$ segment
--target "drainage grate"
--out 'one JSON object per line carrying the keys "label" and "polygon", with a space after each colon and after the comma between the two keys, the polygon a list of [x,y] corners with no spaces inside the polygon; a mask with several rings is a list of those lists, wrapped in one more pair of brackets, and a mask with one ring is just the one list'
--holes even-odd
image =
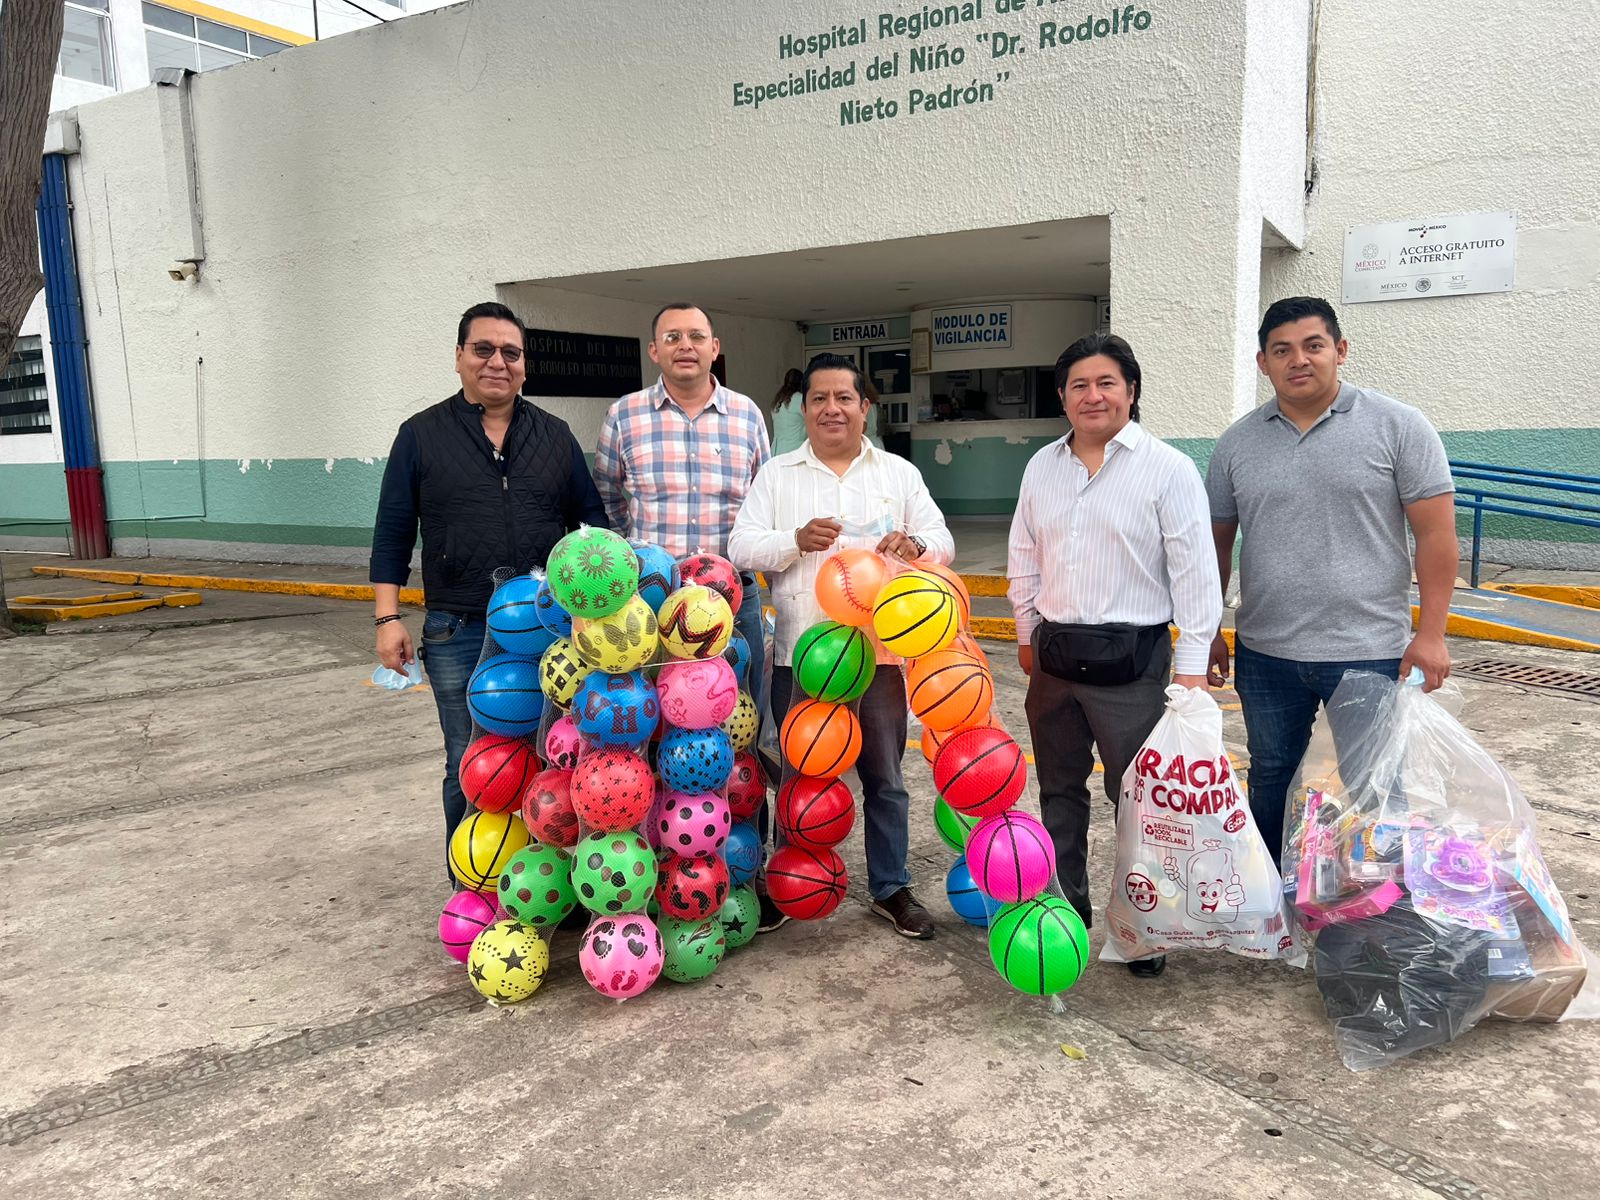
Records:
{"label": "drainage grate", "polygon": [[1544,667],[1498,660],[1486,659],[1457,665],[1452,668],[1453,673],[1474,678],[1517,685],[1600,702],[1600,675]]}

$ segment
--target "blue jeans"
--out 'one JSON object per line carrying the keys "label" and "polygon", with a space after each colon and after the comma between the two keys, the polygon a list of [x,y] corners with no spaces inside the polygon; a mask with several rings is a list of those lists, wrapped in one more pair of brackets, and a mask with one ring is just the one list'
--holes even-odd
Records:
{"label": "blue jeans", "polygon": [[752,696],[758,713],[762,711],[767,685],[765,670],[765,652],[761,610],[761,590],[753,573],[741,572],[743,595],[741,605],[735,616],[736,631],[745,638],[750,650],[751,658],[745,686]]}
{"label": "blue jeans", "polygon": [[[912,882],[908,867],[910,798],[904,786],[901,765],[907,742],[908,716],[904,677],[900,666],[881,666],[855,708],[862,731],[862,748],[856,766],[863,790],[862,810],[869,890],[873,899],[881,901]],[[774,666],[771,684],[772,717],[780,724],[788,711],[794,686],[791,668]]]}
{"label": "blue jeans", "polygon": [[1393,658],[1328,662],[1312,662],[1284,659],[1257,653],[1238,640],[1234,660],[1236,684],[1245,719],[1249,757],[1248,784],[1250,806],[1260,832],[1276,862],[1281,855],[1288,788],[1307,749],[1319,704],[1326,704],[1347,671],[1369,671],[1397,679],[1401,659]]}
{"label": "blue jeans", "polygon": [[445,822],[447,877],[451,878],[447,845],[451,834],[465,815],[468,805],[458,779],[458,766],[472,737],[473,721],[466,703],[467,684],[481,657],[486,630],[485,618],[430,609],[426,614],[418,654],[424,666],[434,698],[444,739],[446,756],[442,795]]}

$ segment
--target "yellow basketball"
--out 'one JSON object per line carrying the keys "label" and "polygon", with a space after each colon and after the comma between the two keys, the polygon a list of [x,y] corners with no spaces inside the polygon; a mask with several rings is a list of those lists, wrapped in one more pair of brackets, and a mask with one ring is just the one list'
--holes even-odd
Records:
{"label": "yellow basketball", "polygon": [[530,835],[517,809],[496,813],[473,810],[458,824],[450,839],[448,856],[452,874],[462,886],[481,893],[497,895],[498,878],[509,859],[528,844]]}
{"label": "yellow basketball", "polygon": [[540,685],[547,698],[553,703],[563,708],[569,707],[579,687],[594,668],[580,657],[571,640],[562,636],[553,642],[541,656],[539,666]]}
{"label": "yellow basketball", "polygon": [[925,572],[910,570],[898,575],[881,589],[874,604],[873,619],[874,632],[886,650],[903,658],[913,659],[947,648],[959,632],[960,605],[952,590],[944,580]]}
{"label": "yellow basketball", "polygon": [[502,920],[483,929],[473,941],[467,961],[468,975],[477,991],[489,999],[506,1003],[514,1003],[528,998],[542,983],[549,966],[549,948],[535,931],[511,920]]}
{"label": "yellow basketball", "polygon": [[754,700],[749,692],[741,691],[733,711],[721,725],[722,730],[727,734],[735,752],[741,752],[748,749],[755,743],[759,728],[759,720]]}
{"label": "yellow basketball", "polygon": [[673,657],[684,659],[708,659],[720,655],[729,643],[734,629],[734,617],[727,600],[718,592],[700,585],[688,585],[671,594],[657,611],[661,646]]}
{"label": "yellow basketball", "polygon": [[590,667],[614,674],[621,674],[638,669],[655,658],[659,643],[657,618],[646,600],[636,594],[619,610],[602,618],[574,619],[572,640],[578,654]]}

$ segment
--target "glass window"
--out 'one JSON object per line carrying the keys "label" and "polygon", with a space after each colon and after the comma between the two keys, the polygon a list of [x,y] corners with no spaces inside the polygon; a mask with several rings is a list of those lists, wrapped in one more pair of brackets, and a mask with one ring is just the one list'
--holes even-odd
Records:
{"label": "glass window", "polygon": [[44,373],[42,336],[18,337],[9,365],[0,374],[0,436],[51,432],[51,419]]}
{"label": "glass window", "polygon": [[115,86],[112,62],[110,28],[103,1],[89,4],[69,3],[65,5],[63,38],[57,73],[67,77],[105,86]]}
{"label": "glass window", "polygon": [[221,47],[234,50],[242,54],[248,51],[248,37],[247,32],[204,19],[197,19],[197,35],[200,40]]}
{"label": "glass window", "polygon": [[201,71],[232,65],[288,48],[286,43],[207,19],[194,17],[147,1],[142,6],[151,71],[163,67],[181,67]]}
{"label": "glass window", "polygon": [[248,60],[247,56],[216,48],[202,43],[198,48],[200,70],[204,71],[236,64]]}
{"label": "glass window", "polygon": [[142,5],[144,22],[147,27],[152,27],[187,36],[192,38],[195,34],[195,19],[191,16],[149,2]]}
{"label": "glass window", "polygon": [[187,68],[191,70],[199,70],[197,43],[171,36],[147,28],[145,32],[150,69],[152,73],[158,69],[166,67]]}

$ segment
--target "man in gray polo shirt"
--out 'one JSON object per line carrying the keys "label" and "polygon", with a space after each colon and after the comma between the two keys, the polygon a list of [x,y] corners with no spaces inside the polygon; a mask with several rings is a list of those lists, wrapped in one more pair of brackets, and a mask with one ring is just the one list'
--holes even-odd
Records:
{"label": "man in gray polo shirt", "polygon": [[[1259,329],[1257,366],[1273,385],[1275,398],[1237,421],[1219,437],[1209,467],[1207,486],[1221,583],[1226,592],[1236,535],[1243,533],[1240,561],[1241,600],[1236,619],[1236,672],[1247,732],[1251,809],[1272,853],[1281,852],[1287,788],[1307,747],[1319,703],[1326,703],[1347,670],[1369,670],[1400,678],[1417,666],[1429,691],[1439,686],[1451,668],[1443,632],[1458,565],[1452,480],[1441,438],[1420,411],[1382,394],[1339,381],[1338,371],[1349,350],[1332,307],[1322,299],[1296,296],[1270,305]],[[1211,650],[1211,683],[1220,687],[1229,673],[1229,651],[1219,632]],[[1414,562],[1420,597],[1420,617],[1413,637],[1408,591]],[[1408,547],[1407,524],[1415,540],[1414,557]]]}

